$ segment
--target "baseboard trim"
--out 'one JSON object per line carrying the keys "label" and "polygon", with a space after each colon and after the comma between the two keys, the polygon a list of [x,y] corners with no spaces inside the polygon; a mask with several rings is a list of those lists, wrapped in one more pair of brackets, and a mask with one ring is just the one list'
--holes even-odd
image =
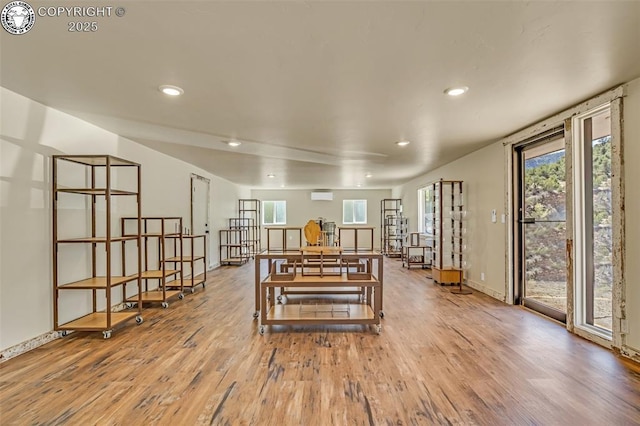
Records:
{"label": "baseboard trim", "polygon": [[10,359],[23,354],[59,338],[60,336],[60,332],[54,331],[50,331],[8,348],[0,352],[0,364]]}
{"label": "baseboard trim", "polygon": [[619,354],[624,357],[632,360],[636,362],[640,363],[640,350],[630,347],[626,345],[623,345],[619,350]]}
{"label": "baseboard trim", "polygon": [[481,283],[471,280],[467,280],[466,285],[469,287],[488,295],[493,298],[506,303],[506,296],[502,293],[486,286]]}
{"label": "baseboard trim", "polygon": [[[23,354],[55,340],[61,337],[61,331],[50,331],[8,348],[0,352],[0,363],[4,362],[7,360]],[[122,302],[112,307],[112,312],[118,312],[128,308],[126,302]],[[73,333],[73,329],[65,332],[67,335]]]}

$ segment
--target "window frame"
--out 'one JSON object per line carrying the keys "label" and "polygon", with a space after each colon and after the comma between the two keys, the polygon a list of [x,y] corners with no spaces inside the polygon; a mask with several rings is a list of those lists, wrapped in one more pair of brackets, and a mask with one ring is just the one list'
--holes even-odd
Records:
{"label": "window frame", "polygon": [[[367,212],[368,204],[366,199],[343,199],[342,217],[342,221],[343,225],[366,225],[368,222]],[[360,202],[364,203],[364,221],[358,221],[356,217],[356,212],[355,203]],[[348,203],[352,203],[352,221],[345,221],[345,208]]]}
{"label": "window frame", "polygon": [[[282,226],[286,225],[286,218],[287,214],[286,204],[286,200],[262,200],[262,216],[261,221],[263,226]],[[273,222],[267,223],[265,220],[267,210],[266,205],[268,203],[273,203]],[[283,209],[284,219],[281,223],[277,221],[278,211],[277,205],[281,205]]]}

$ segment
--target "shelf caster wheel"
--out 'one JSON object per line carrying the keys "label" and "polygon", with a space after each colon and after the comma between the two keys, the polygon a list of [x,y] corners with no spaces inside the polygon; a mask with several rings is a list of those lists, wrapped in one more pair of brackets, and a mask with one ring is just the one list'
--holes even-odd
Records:
{"label": "shelf caster wheel", "polygon": [[166,309],[167,308],[169,307],[169,304],[166,302],[162,302],[162,307]]}
{"label": "shelf caster wheel", "polygon": [[265,327],[264,325],[260,325],[259,328],[259,333],[260,335],[264,335],[265,331]]}
{"label": "shelf caster wheel", "polygon": [[181,301],[184,297],[184,294],[183,293],[179,293],[178,297]]}
{"label": "shelf caster wheel", "polygon": [[128,302],[124,304],[125,309],[129,309],[133,308],[133,304],[129,302]]}
{"label": "shelf caster wheel", "polygon": [[382,318],[384,318],[384,311],[380,311],[379,313],[379,317]]}
{"label": "shelf caster wheel", "polygon": [[258,319],[259,315],[259,312],[257,311],[256,310],[253,314],[253,318],[256,319]]}
{"label": "shelf caster wheel", "polygon": [[283,295],[281,295],[277,297],[277,301],[281,304],[286,304],[288,300],[287,296]]}
{"label": "shelf caster wheel", "polygon": [[382,328],[382,326],[380,325],[375,325],[375,331],[377,335],[381,334]]}
{"label": "shelf caster wheel", "polygon": [[103,331],[103,338],[106,339],[110,339],[111,337],[112,331],[110,330],[105,330],[107,331]]}
{"label": "shelf caster wheel", "polygon": [[70,333],[66,330],[64,330],[59,332],[59,337],[65,337]]}
{"label": "shelf caster wheel", "polygon": [[138,324],[138,325],[143,323],[143,321],[144,321],[142,316],[138,315],[135,319],[137,324]]}

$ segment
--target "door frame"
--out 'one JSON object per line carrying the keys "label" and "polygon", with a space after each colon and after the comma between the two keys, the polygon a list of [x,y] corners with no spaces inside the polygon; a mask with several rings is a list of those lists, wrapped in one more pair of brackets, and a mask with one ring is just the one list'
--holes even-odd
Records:
{"label": "door frame", "polygon": [[[513,191],[513,204],[511,212],[515,222],[515,243],[513,248],[514,272],[513,303],[523,305],[559,322],[566,323],[568,314],[558,310],[537,301],[524,298],[525,285],[524,270],[525,266],[524,245],[524,232],[526,225],[522,216],[522,209],[524,202],[522,198],[524,191],[524,175],[523,171],[524,161],[524,152],[560,139],[564,139],[565,161],[566,163],[566,132],[564,126],[559,126],[532,137],[512,146],[512,153],[514,172],[512,185]],[[567,288],[569,284],[569,277],[565,274]],[[568,220],[565,215],[565,227]],[[568,201],[565,196],[565,206]],[[567,292],[567,306],[569,297]]]}
{"label": "door frame", "polygon": [[205,263],[208,270],[210,268],[211,252],[210,244],[211,244],[210,226],[211,218],[211,184],[210,179],[204,177],[193,173],[191,173],[190,178],[190,227],[192,234],[194,231],[194,200],[195,182],[199,181],[206,183],[207,187],[206,195],[207,194],[206,206],[207,214],[207,222],[205,225],[205,237],[206,241],[205,243],[207,247]]}
{"label": "door frame", "polygon": [[[574,322],[574,294],[573,290],[574,276],[573,265],[574,251],[573,203],[567,205],[567,234],[571,237],[567,238],[568,268],[567,320],[566,329],[604,346],[617,348],[622,353],[635,354],[635,350],[626,344],[626,313],[625,309],[626,287],[624,276],[624,195],[623,144],[622,99],[625,95],[627,85],[621,85],[506,137],[502,139],[505,169],[505,210],[510,216],[507,222],[505,267],[505,286],[504,291],[506,303],[513,304],[517,270],[515,260],[515,250],[517,246],[517,216],[513,214],[515,188],[513,183],[515,170],[514,151],[513,146],[525,140],[555,127],[564,126],[565,132],[567,174],[573,177],[571,123],[572,117],[586,112],[607,102],[611,102],[612,114],[612,137],[614,153],[612,157],[612,167],[615,179],[612,183],[612,192],[614,235],[614,248],[613,331],[613,341],[606,341],[576,328]],[[573,194],[573,178],[567,180],[567,193]]]}

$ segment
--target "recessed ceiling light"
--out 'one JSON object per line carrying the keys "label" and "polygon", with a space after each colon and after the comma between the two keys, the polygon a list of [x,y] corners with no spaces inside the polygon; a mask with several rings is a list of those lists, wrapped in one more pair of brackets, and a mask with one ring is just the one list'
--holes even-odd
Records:
{"label": "recessed ceiling light", "polygon": [[357,183],[356,186],[356,187],[360,187],[363,185],[361,183]]}
{"label": "recessed ceiling light", "polygon": [[227,144],[232,147],[237,147],[241,145],[241,142],[237,141],[228,141]]}
{"label": "recessed ceiling light", "polygon": [[269,178],[275,178],[275,174],[271,173],[270,173],[266,176]]}
{"label": "recessed ceiling light", "polygon": [[400,141],[396,142],[397,145],[401,147],[402,147],[406,146],[410,144],[410,141],[404,140],[402,141]]}
{"label": "recessed ceiling light", "polygon": [[283,184],[279,186],[281,187],[279,188],[285,188],[285,185]]}
{"label": "recessed ceiling light", "polygon": [[455,87],[449,88],[444,91],[445,94],[455,97],[455,96],[459,96],[465,93],[469,90],[469,88],[465,86],[458,86],[460,87]]}
{"label": "recessed ceiling light", "polygon": [[168,85],[161,85],[159,88],[160,91],[167,95],[172,96],[178,96],[183,94],[184,92],[185,91],[181,88],[176,86]]}
{"label": "recessed ceiling light", "polygon": [[373,175],[370,173],[368,173],[364,176],[367,178],[371,178]]}

